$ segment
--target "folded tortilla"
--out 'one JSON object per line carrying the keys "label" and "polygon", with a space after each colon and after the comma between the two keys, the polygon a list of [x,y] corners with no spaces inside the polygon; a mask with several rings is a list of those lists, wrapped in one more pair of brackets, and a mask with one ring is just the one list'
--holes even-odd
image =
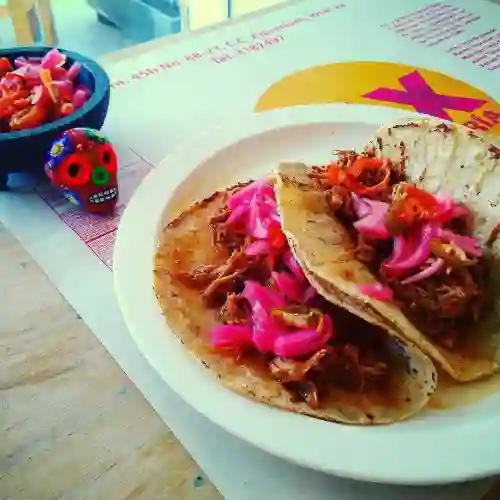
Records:
{"label": "folded tortilla", "polygon": [[[482,245],[486,243],[492,231],[500,222],[500,141],[497,137],[474,131],[461,125],[432,119],[410,120],[401,118],[398,122],[379,128],[372,143],[378,154],[397,162],[404,155],[406,175],[411,182],[429,192],[445,196],[450,196],[456,201],[465,203],[475,214],[475,235]],[[497,239],[490,248],[489,257],[490,282],[488,287],[495,298],[492,309],[473,330],[463,334],[465,343],[461,351],[452,351],[436,345],[434,353],[425,348],[427,343],[423,333],[411,327],[405,330],[406,336],[423,348],[453,376],[459,380],[471,380],[496,371],[500,365],[500,296],[498,292],[500,285],[500,240]]]}
{"label": "folded tortilla", "polygon": [[[437,376],[434,365],[428,356],[399,338],[388,335],[387,340],[393,360],[390,364],[390,398],[367,392],[354,394],[344,390],[336,390],[329,400],[335,402],[314,410],[303,402],[296,402],[282,384],[275,380],[263,366],[217,352],[211,347],[208,331],[217,324],[217,312],[205,306],[200,292],[187,287],[176,278],[179,271],[188,271],[201,264],[223,264],[228,257],[212,243],[212,230],[207,221],[226,204],[229,188],[193,205],[166,226],[161,235],[155,260],[155,290],[168,326],[190,353],[227,388],[254,400],[286,410],[325,420],[360,425],[389,423],[409,417],[425,406],[436,387]],[[335,303],[344,303],[345,293],[332,287],[329,282],[304,269],[310,281],[323,296]],[[388,328],[388,322],[380,317],[379,325]]]}
{"label": "folded tortilla", "polygon": [[[500,349],[500,300],[495,300],[495,306],[473,330],[463,334],[463,342],[453,350],[442,347],[415,327],[396,305],[367,297],[359,291],[359,284],[373,284],[378,282],[365,265],[354,259],[355,245],[341,223],[329,216],[329,209],[323,194],[315,189],[313,181],[307,176],[308,168],[302,164],[282,164],[278,172],[277,197],[284,230],[302,260],[310,271],[344,292],[353,306],[351,310],[369,321],[389,322],[390,326],[433,358],[457,381],[469,381],[491,374],[499,368]],[[477,214],[476,235],[484,244],[492,230],[500,221],[500,141],[487,136],[481,136],[464,127],[434,120],[425,119],[417,121],[405,120],[380,128],[372,142],[379,156],[388,157],[397,164],[404,157],[407,178],[418,186],[435,194],[451,195],[455,201],[464,202]],[[500,242],[493,244],[491,273],[493,293],[499,297],[500,271],[497,255],[500,250]]]}

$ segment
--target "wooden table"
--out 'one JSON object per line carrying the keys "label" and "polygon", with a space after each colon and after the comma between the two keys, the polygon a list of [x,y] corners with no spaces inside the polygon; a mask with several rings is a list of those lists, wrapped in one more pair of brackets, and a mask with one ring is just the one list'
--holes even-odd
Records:
{"label": "wooden table", "polygon": [[[117,364],[16,239],[0,223],[0,265],[1,271],[0,302],[3,306],[0,327],[0,474],[0,500],[17,500],[87,499],[92,500],[150,500],[171,498],[177,500],[222,500],[221,496]],[[483,499],[500,500],[500,485]]]}
{"label": "wooden table", "polygon": [[221,496],[117,364],[15,238],[0,224],[0,257],[1,269],[0,302],[2,306],[0,324],[0,500],[21,500],[84,499],[95,500],[147,500],[172,498],[178,500],[219,500]]}

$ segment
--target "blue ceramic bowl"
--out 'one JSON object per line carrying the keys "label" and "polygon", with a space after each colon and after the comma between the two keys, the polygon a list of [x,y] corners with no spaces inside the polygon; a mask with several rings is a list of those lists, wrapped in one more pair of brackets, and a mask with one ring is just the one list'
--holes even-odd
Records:
{"label": "blue ceramic bowl", "polygon": [[[77,62],[81,64],[81,69],[76,83],[86,85],[92,92],[90,99],[83,107],[66,117],[29,130],[6,133],[0,133],[0,189],[5,188],[7,184],[9,174],[20,172],[43,173],[46,156],[51,144],[65,130],[76,127],[87,127],[99,130],[103,125],[108,110],[110,93],[110,84],[109,77],[101,66],[93,60],[77,53],[60,49],[67,57],[66,68]],[[51,47],[31,46],[33,47],[19,47],[7,49],[0,49],[0,57],[7,57],[12,61],[18,57],[41,57],[49,51]]]}

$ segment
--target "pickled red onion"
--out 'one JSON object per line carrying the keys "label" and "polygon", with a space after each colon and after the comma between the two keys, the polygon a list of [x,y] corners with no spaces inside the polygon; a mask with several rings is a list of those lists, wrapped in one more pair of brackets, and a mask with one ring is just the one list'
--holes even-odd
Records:
{"label": "pickled red onion", "polygon": [[297,357],[313,353],[323,347],[330,337],[331,335],[327,333],[320,334],[315,330],[303,330],[276,337],[274,344],[274,352],[277,356],[288,357]]}
{"label": "pickled red onion", "polygon": [[[224,224],[236,227],[255,240],[245,246],[244,253],[248,256],[270,255],[273,267],[271,274],[275,289],[265,286],[253,280],[246,280],[242,296],[250,303],[251,315],[247,325],[219,325],[209,333],[214,347],[238,349],[249,345],[264,353],[287,356],[300,356],[309,354],[323,347],[333,334],[333,326],[330,318],[325,315],[321,332],[284,325],[274,319],[271,313],[277,309],[283,309],[290,305],[306,303],[317,295],[316,290],[310,285],[291,250],[286,245],[276,204],[273,187],[267,179],[254,182],[237,191],[228,201],[228,208],[231,213]],[[281,263],[286,269],[277,270],[275,263]]]}
{"label": "pickled red onion", "polygon": [[245,247],[244,251],[245,255],[250,256],[259,256],[268,254],[271,250],[271,245],[265,240],[256,240]]}
{"label": "pickled red onion", "polygon": [[234,208],[226,221],[227,226],[228,225],[232,225],[236,224],[245,219],[246,219],[248,211],[248,207],[245,205],[241,205]]}
{"label": "pickled red onion", "polygon": [[297,280],[293,275],[286,272],[277,272],[273,271],[271,274],[273,280],[279,292],[283,294],[286,298],[292,302],[297,303],[301,303],[304,297],[303,284],[297,281]]}
{"label": "pickled red onion", "polygon": [[401,253],[397,261],[391,259],[384,263],[384,268],[389,272],[394,271],[409,270],[418,268],[428,260],[431,254],[431,248],[430,244],[432,239],[436,234],[436,229],[434,225],[429,224],[425,224],[413,232],[408,239],[399,240],[399,244],[404,244],[403,248],[399,250]]}
{"label": "pickled red onion", "polygon": [[315,298],[318,294],[315,288],[311,286],[308,286],[304,292],[303,298],[303,302],[307,304],[307,303]]}
{"label": "pickled red onion", "polygon": [[66,74],[66,78],[70,80],[74,80],[79,74],[81,69],[81,64],[80,64],[76,62],[71,65],[71,67],[67,70]]}
{"label": "pickled red onion", "polygon": [[[474,257],[481,257],[483,253],[478,240],[474,237],[464,236],[442,227],[443,223],[448,222],[456,218],[467,216],[469,212],[468,208],[463,205],[455,203],[450,195],[442,198],[435,197],[438,204],[438,214],[432,222],[414,227],[408,236],[399,235],[393,237],[393,251],[391,255],[383,264],[383,268],[388,275],[399,276],[417,271],[415,274],[403,280],[402,284],[414,283],[427,278],[442,270],[445,265],[444,260],[438,259],[421,269],[431,255],[431,239],[436,238],[453,243],[466,253]],[[389,205],[374,201],[352,194],[354,212],[360,218],[353,224],[359,233],[368,235],[372,237],[385,239],[391,237],[385,225],[385,218]],[[387,287],[380,289],[376,286],[360,285],[360,291],[365,294],[381,300],[392,295]]]}
{"label": "pickled red onion", "polygon": [[251,327],[244,325],[233,325],[219,324],[210,331],[210,337],[212,345],[216,348],[240,348],[251,345],[253,332]]}
{"label": "pickled red onion", "polygon": [[447,241],[455,244],[465,252],[474,257],[481,257],[483,253],[478,240],[476,238],[457,234],[450,230],[440,229],[438,232],[438,236]]}
{"label": "pickled red onion", "polygon": [[360,217],[354,224],[355,227],[359,233],[378,239],[386,239],[391,236],[385,224],[385,219],[388,213],[389,205],[384,202],[353,196],[354,208],[355,213]]}
{"label": "pickled red onion", "polygon": [[87,97],[84,91],[82,90],[76,90],[73,95],[72,102],[73,106],[74,105],[75,109],[79,109],[80,108],[86,103]]}
{"label": "pickled red onion", "polygon": [[351,196],[353,204],[353,208],[354,212],[358,218],[363,218],[371,214],[372,211],[370,206],[367,202],[367,199],[361,197],[355,193],[351,193]]}
{"label": "pickled red onion", "polygon": [[274,191],[272,187],[266,179],[261,180],[252,182],[252,183],[244,187],[231,196],[228,202],[228,209],[233,210],[241,204],[250,204],[250,203],[255,195],[258,194],[270,196],[274,199]]}
{"label": "pickled red onion", "polygon": [[256,281],[246,280],[242,296],[248,300],[253,311],[257,307],[261,306],[264,310],[269,311],[273,309],[280,309],[286,307],[287,304],[284,296],[280,293],[262,285]]}
{"label": "pickled red onion", "polygon": [[266,179],[254,182],[244,187],[231,196],[228,202],[228,208],[232,211],[226,222],[227,225],[239,224],[244,229],[247,235],[259,240],[268,240],[273,229],[280,228],[280,219],[278,214],[272,185]]}
{"label": "pickled red onion", "polygon": [[400,283],[404,285],[417,282],[425,279],[429,277],[443,269],[445,262],[443,259],[439,258],[432,263],[428,266],[419,272],[405,279]]}
{"label": "pickled red onion", "polygon": [[278,337],[287,333],[287,329],[281,325],[277,323],[275,319],[271,317],[271,312],[263,309],[260,304],[253,308],[252,317],[254,317],[252,335],[252,343],[257,350],[262,353],[270,353],[274,352],[274,342]]}
{"label": "pickled red onion", "polygon": [[387,264],[391,265],[398,262],[403,259],[407,250],[407,241],[405,237],[401,235],[393,237],[393,251],[391,257],[387,260]]}
{"label": "pickled red onion", "polygon": [[25,66],[30,63],[29,62],[24,56],[20,56],[14,60],[14,66],[17,68],[24,66]]}
{"label": "pickled red onion", "polygon": [[307,281],[303,272],[295,257],[290,249],[287,249],[284,253],[282,257],[283,262],[287,268],[299,281],[303,282]]}
{"label": "pickled red onion", "polygon": [[41,59],[40,66],[43,68],[51,69],[61,67],[65,64],[66,60],[66,56],[54,47]]}
{"label": "pickled red onion", "polygon": [[252,310],[251,318],[253,327],[252,334],[252,341],[254,345],[259,351],[264,353],[273,351],[274,341],[280,335],[286,333],[286,330],[271,317],[271,311],[274,309],[280,309],[286,307],[286,302],[285,297],[278,292],[272,290],[254,281],[248,280],[245,284],[245,288],[242,294],[249,302]]}
{"label": "pickled red onion", "polygon": [[380,218],[379,214],[373,214],[358,220],[359,221],[354,222],[354,226],[359,233],[373,238],[380,239],[387,239],[391,236],[388,230],[385,225],[384,218]]}

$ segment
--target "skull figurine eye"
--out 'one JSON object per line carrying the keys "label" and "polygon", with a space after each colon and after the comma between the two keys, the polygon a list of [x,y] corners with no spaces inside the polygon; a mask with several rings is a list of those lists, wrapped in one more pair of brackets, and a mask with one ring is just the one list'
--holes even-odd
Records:
{"label": "skull figurine eye", "polygon": [[104,144],[99,148],[98,153],[98,164],[106,169],[110,174],[116,173],[117,169],[117,161],[116,154],[113,148],[109,144]]}
{"label": "skull figurine eye", "polygon": [[92,167],[88,158],[83,155],[70,155],[58,168],[58,177],[62,185],[69,187],[75,187],[82,186],[88,183],[91,179]]}

